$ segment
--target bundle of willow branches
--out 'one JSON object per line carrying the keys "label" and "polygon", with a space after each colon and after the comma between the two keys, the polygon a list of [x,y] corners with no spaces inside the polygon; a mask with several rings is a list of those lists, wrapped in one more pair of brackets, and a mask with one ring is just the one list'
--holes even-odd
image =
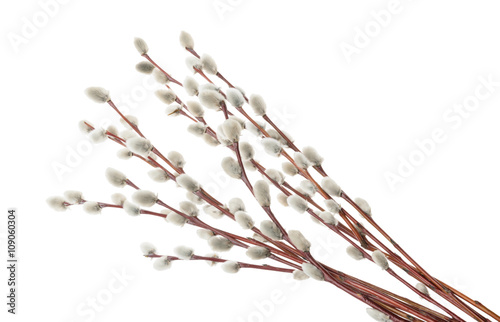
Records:
{"label": "bundle of willow branches", "polygon": [[[163,88],[155,92],[159,100],[167,105],[167,115],[184,117],[189,122],[188,131],[215,148],[231,150],[233,156],[224,158],[220,164],[229,177],[242,181],[248,190],[247,198],[255,198],[267,218],[256,225],[255,214],[248,213],[242,199],[234,198],[225,203],[212,196],[184,169],[185,161],[180,153],[173,151],[165,155],[141,131],[136,117],[122,113],[105,88],[89,87],[85,93],[95,102],[108,104],[119,116],[126,129],[120,132],[113,125],[106,129],[96,128],[88,121],[80,121],[80,127],[96,144],[107,140],[121,147],[117,156],[123,159],[137,158],[152,168],[147,174],[156,182],[171,181],[186,190],[186,199],[175,206],[169,201],[161,200],[156,193],[138,186],[127,176],[118,170],[107,168],[106,177],[116,187],[130,187],[135,190],[130,201],[121,193],[112,194],[112,203],[85,200],[80,191],[66,191],[63,197],[52,197],[47,200],[52,207],[61,211],[75,205],[82,205],[86,212],[98,214],[105,208],[118,208],[133,216],[144,215],[164,218],[167,222],[178,226],[189,225],[198,227],[197,235],[206,240],[215,253],[202,256],[185,246],[175,247],[175,255],[161,254],[151,243],[142,243],[141,248],[145,257],[156,258],[153,265],[156,270],[169,269],[174,261],[205,261],[213,266],[219,262],[225,272],[235,273],[242,269],[263,270],[292,275],[297,280],[313,279],[329,283],[367,305],[367,313],[377,321],[465,321],[463,315],[478,321],[500,320],[499,316],[486,307],[431,275],[410,256],[373,218],[369,204],[361,198],[351,199],[327,173],[323,167],[323,159],[313,147],[299,149],[289,135],[277,126],[267,114],[264,99],[258,95],[246,95],[243,90],[232,85],[219,71],[215,62],[208,54],[200,55],[195,51],[192,36],[181,31],[180,44],[189,54],[186,63],[197,79],[188,75],[182,83],[162,68],[149,56],[146,41],[136,37],[134,44],[139,53],[145,60],[135,66],[139,72],[153,75]],[[299,230],[286,230],[279,219],[284,208],[277,214],[271,198],[271,188],[279,191],[276,200],[300,213],[308,213],[316,221],[345,241],[347,254],[356,260],[364,259],[373,263],[417,295],[429,302],[426,306],[340,271],[316,259],[311,253],[311,243]],[[266,168],[262,162],[256,160],[254,146],[245,140],[246,132],[258,137],[265,151],[274,158],[284,158],[282,171]],[[248,237],[213,226],[200,216],[199,208],[212,217],[235,221],[235,231],[250,230],[253,236]],[[246,250],[249,262],[233,260],[217,253],[227,252],[235,246]],[[206,109],[219,113],[221,122],[216,127],[205,120]],[[251,182],[247,171],[257,171],[263,179]],[[303,177],[299,187],[294,188],[289,182],[292,176]],[[191,100],[184,102],[175,90],[183,88]],[[354,210],[350,212],[338,203],[342,199]],[[407,274],[402,276],[391,267],[397,267]],[[153,206],[162,207],[160,211],[145,209]],[[228,88],[224,89],[215,84],[216,80]],[[256,264],[264,259],[273,264]],[[315,196],[322,198],[322,202],[315,200]],[[247,113],[250,108],[255,116]],[[368,225],[360,223],[362,218]]]}

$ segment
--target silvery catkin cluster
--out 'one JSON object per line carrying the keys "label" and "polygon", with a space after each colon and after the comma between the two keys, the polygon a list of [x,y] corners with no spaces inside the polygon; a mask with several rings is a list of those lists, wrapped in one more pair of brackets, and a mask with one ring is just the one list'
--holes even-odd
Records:
{"label": "silvery catkin cluster", "polygon": [[[367,316],[379,321],[465,321],[465,315],[479,321],[488,321],[487,315],[499,321],[499,316],[481,304],[434,277],[423,268],[386,232],[377,224],[367,201],[360,198],[351,199],[323,168],[324,158],[312,147],[297,148],[292,136],[277,126],[267,114],[268,107],[263,97],[256,94],[247,95],[245,91],[229,82],[221,73],[214,59],[207,54],[199,55],[194,48],[194,40],[187,32],[180,32],[180,44],[188,53],[185,63],[191,75],[180,81],[163,69],[150,57],[148,43],[137,37],[133,44],[143,59],[135,67],[141,73],[152,75],[161,88],[155,92],[160,104],[165,104],[165,113],[170,117],[181,117],[187,124],[187,133],[199,137],[200,144],[207,144],[217,151],[229,148],[231,155],[221,159],[220,166],[229,177],[242,183],[249,190],[244,199],[218,200],[203,189],[203,185],[185,169],[187,162],[179,152],[173,151],[163,154],[159,148],[169,142],[152,142],[141,132],[138,117],[131,115],[124,115],[113,101],[109,90],[99,87],[90,87],[85,90],[86,95],[95,102],[108,105],[118,114],[122,130],[113,125],[105,129],[96,127],[87,121],[80,121],[79,127],[95,144],[107,141],[117,146],[117,157],[124,160],[135,159],[142,161],[145,175],[155,182],[165,183],[165,189],[185,189],[185,200],[163,200],[161,194],[136,185],[133,180],[121,171],[111,168],[105,170],[105,176],[112,186],[125,189],[130,197],[118,192],[111,195],[110,202],[86,200],[80,191],[66,191],[63,195],[49,198],[47,203],[57,211],[63,211],[72,206],[81,205],[88,214],[101,214],[104,208],[114,208],[132,216],[154,216],[176,226],[193,226],[197,229],[186,229],[186,234],[206,240],[210,253],[201,255],[189,246],[179,245],[174,250],[174,254],[165,254],[148,242],[141,244],[140,249],[145,257],[154,258],[153,267],[157,270],[171,269],[175,262],[204,261],[211,266],[220,266],[223,271],[232,274],[249,269],[266,271],[270,274],[291,274],[296,281],[311,279],[331,284],[367,305]],[[319,261],[311,253],[312,243],[301,231],[285,228],[279,220],[288,211],[295,211],[323,226],[343,241],[348,256],[357,261],[371,261],[373,269],[380,269],[413,292],[413,300],[396,294]],[[247,139],[250,135],[256,138],[270,158],[278,158],[283,161],[281,169],[266,168],[265,162],[255,159],[255,147]],[[234,222],[234,232],[218,228],[209,217]],[[263,211],[258,215],[248,212],[244,203],[254,198]],[[233,260],[230,250],[242,247],[248,259],[244,261]],[[220,121],[216,124],[209,124],[205,118],[207,113],[216,113]],[[248,175],[249,171],[260,173],[261,179],[252,181]],[[425,300],[426,305],[415,302],[419,297]]]}

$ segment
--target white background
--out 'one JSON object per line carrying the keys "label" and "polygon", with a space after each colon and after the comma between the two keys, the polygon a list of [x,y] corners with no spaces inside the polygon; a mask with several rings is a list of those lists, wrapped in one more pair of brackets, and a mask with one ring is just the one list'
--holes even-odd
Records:
{"label": "white background", "polygon": [[[243,271],[233,276],[201,263],[177,263],[167,272],[154,271],[149,260],[142,258],[138,246],[143,240],[155,243],[161,252],[168,253],[178,244],[193,245],[201,255],[209,251],[208,246],[197,238],[192,227],[176,228],[156,218],[133,218],[111,209],[93,217],[76,208],[60,214],[47,207],[45,199],[69,189],[81,189],[89,200],[107,201],[115,190],[102,175],[109,165],[123,171],[140,186],[158,191],[164,201],[175,205],[184,194],[172,184],[153,184],[145,174],[147,169],[140,162],[117,160],[113,143],[102,143],[68,165],[68,155],[88,141],[77,129],[78,120],[119,124],[109,107],[91,102],[82,93],[87,86],[105,86],[115,100],[139,118],[142,129],[162,151],[179,150],[189,162],[185,169],[207,186],[219,182],[217,196],[224,202],[236,194],[250,200],[239,182],[220,181],[219,159],[230,154],[223,148],[210,148],[185,131],[187,120],[167,118],[153,93],[150,78],[136,72],[133,66],[142,59],[131,44],[134,37],[141,36],[149,43],[151,56],[181,81],[188,72],[183,61],[188,55],[177,43],[180,29],[192,33],[198,53],[208,52],[215,58],[222,73],[248,92],[264,95],[271,113],[294,137],[299,147],[314,145],[326,159],[325,168],[349,195],[367,198],[379,223],[431,273],[495,310],[500,312],[498,246],[500,158],[498,151],[500,86],[461,121],[449,109],[474,95],[481,78],[500,81],[499,6],[497,1],[400,1],[395,15],[349,58],[341,51],[342,44],[353,44],[359,29],[379,26],[371,13],[390,8],[390,1],[136,1],[71,1],[53,7],[49,18],[38,1],[4,2],[0,11],[2,26],[2,185],[1,212],[15,206],[19,213],[19,314],[7,321],[49,320],[59,322],[139,320],[296,321],[313,318],[317,321],[368,321],[364,305],[327,284],[309,280],[299,284],[283,280],[278,273]],[[289,228],[301,228],[313,244],[318,256],[334,267],[419,300],[368,262],[354,263],[344,252],[345,244],[323,228],[291,210],[276,205],[276,212]],[[385,177],[388,171],[397,175],[401,160],[420,153],[415,141],[429,139],[437,128],[447,137],[402,181],[391,188]],[[2,316],[6,315],[6,271],[1,269]],[[100,298],[99,312],[89,313],[88,298]],[[1,218],[1,250],[5,254],[5,215]],[[259,152],[259,159],[269,166],[280,163]],[[125,272],[131,280],[116,282],[114,275]],[[108,299],[110,282],[120,289]],[[223,256],[242,259],[240,250]],[[245,235],[225,219],[223,225]],[[211,122],[220,120],[220,114],[209,113]],[[67,166],[59,176],[53,168]],[[261,212],[252,212],[258,220],[265,218]],[[255,202],[247,201],[248,208],[257,209]],[[184,100],[188,98],[181,89],[176,89]],[[38,26],[27,30],[34,19]],[[443,117],[454,116],[453,123]]]}

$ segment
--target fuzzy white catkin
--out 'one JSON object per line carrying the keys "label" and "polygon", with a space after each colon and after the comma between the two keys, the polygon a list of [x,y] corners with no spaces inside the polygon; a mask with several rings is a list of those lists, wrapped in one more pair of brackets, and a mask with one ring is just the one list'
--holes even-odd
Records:
{"label": "fuzzy white catkin", "polygon": [[245,100],[241,92],[238,90],[234,88],[229,88],[228,90],[227,88],[226,95],[227,99],[232,106],[237,107],[242,107],[245,102]]}
{"label": "fuzzy white catkin", "polygon": [[244,129],[246,128],[246,122],[242,119],[234,115],[229,115],[229,119],[231,119],[237,121],[240,125],[241,128]]}
{"label": "fuzzy white catkin", "polygon": [[135,137],[128,139],[126,142],[127,148],[129,148],[132,152],[146,156],[152,151],[153,147],[153,146],[150,141],[144,138],[140,137]]}
{"label": "fuzzy white catkin", "polygon": [[85,91],[85,93],[89,98],[95,102],[100,103],[105,103],[111,100],[110,96],[109,91],[101,87],[88,87]]}
{"label": "fuzzy white catkin", "polygon": [[166,116],[178,116],[182,110],[182,109],[181,105],[180,105],[176,103],[170,105],[165,109],[165,113],[168,115]]}
{"label": "fuzzy white catkin", "polygon": [[196,136],[200,137],[204,135],[206,131],[207,127],[207,126],[200,122],[201,123],[195,123],[188,125],[187,130],[190,133]]}
{"label": "fuzzy white catkin", "polygon": [[141,73],[146,74],[151,74],[155,68],[155,66],[151,63],[148,61],[141,61],[135,65],[136,70]]}
{"label": "fuzzy white catkin", "polygon": [[242,170],[237,161],[231,157],[225,157],[221,162],[221,166],[225,173],[229,176],[236,179],[240,179],[242,175]]}
{"label": "fuzzy white catkin", "polygon": [[158,182],[165,182],[169,180],[170,179],[168,175],[164,170],[160,169],[154,169],[149,171],[148,170],[148,175],[153,181]]}
{"label": "fuzzy white catkin", "polygon": [[203,206],[203,211],[207,214],[216,219],[219,219],[223,217],[224,216],[223,212],[211,205],[207,204]]}
{"label": "fuzzy white catkin", "polygon": [[196,232],[199,238],[206,240],[207,240],[214,236],[215,235],[211,230],[205,229],[198,229]]}
{"label": "fuzzy white catkin", "polygon": [[389,264],[387,259],[383,253],[379,250],[375,250],[372,254],[372,258],[375,263],[376,264],[384,270],[386,270],[389,268]]}
{"label": "fuzzy white catkin", "polygon": [[252,229],[254,226],[254,222],[251,216],[247,213],[243,211],[238,211],[234,213],[235,219],[235,221],[244,229]]}
{"label": "fuzzy white catkin", "polygon": [[195,78],[191,76],[188,76],[184,79],[183,86],[186,92],[189,96],[197,96],[199,92],[199,85]]}
{"label": "fuzzy white catkin", "polygon": [[197,205],[202,205],[205,201],[203,199],[196,195],[190,192],[186,192],[186,198],[193,203]]}
{"label": "fuzzy white catkin", "polygon": [[242,129],[240,123],[237,121],[233,119],[226,119],[222,124],[222,129],[226,138],[232,142],[238,142],[241,134]]}
{"label": "fuzzy white catkin", "polygon": [[142,206],[146,207],[150,207],[154,205],[158,200],[157,194],[151,191],[147,190],[136,190],[132,195],[132,199],[137,203]]}
{"label": "fuzzy white catkin", "polygon": [[238,90],[238,92],[239,90],[241,94],[244,95],[246,94],[244,90],[239,86],[234,86],[234,88]]}
{"label": "fuzzy white catkin", "polygon": [[97,128],[90,132],[89,137],[92,142],[96,144],[104,142],[107,138],[106,130],[105,130],[101,128]]}
{"label": "fuzzy white catkin", "polygon": [[342,190],[338,184],[332,179],[329,177],[325,177],[322,179],[321,186],[329,195],[337,197],[340,197]]}
{"label": "fuzzy white catkin", "polygon": [[210,146],[216,146],[220,145],[220,142],[215,138],[209,134],[208,133],[204,133],[202,137],[205,143],[209,145]]}
{"label": "fuzzy white catkin", "polygon": [[338,225],[338,221],[337,220],[331,212],[327,211],[324,211],[319,213],[319,217],[327,224],[333,225],[336,226]]}
{"label": "fuzzy white catkin", "polygon": [[271,199],[269,185],[266,181],[262,180],[258,180],[254,185],[254,195],[256,200],[257,200],[261,207],[269,207],[271,203]]}
{"label": "fuzzy white catkin", "polygon": [[303,169],[307,169],[310,165],[310,163],[308,159],[303,154],[299,152],[295,152],[294,155],[294,160],[299,167]]}
{"label": "fuzzy white catkin", "polygon": [[170,81],[169,77],[163,72],[162,71],[158,69],[154,69],[152,73],[153,74],[153,78],[160,84],[165,85],[169,83]]}
{"label": "fuzzy white catkin", "polygon": [[218,71],[217,69],[217,65],[215,61],[210,55],[206,54],[202,54],[200,58],[201,65],[204,72],[211,75],[216,75]]}
{"label": "fuzzy white catkin", "polygon": [[376,321],[379,322],[390,322],[392,321],[389,316],[382,312],[372,308],[367,308],[366,311],[368,315]]}
{"label": "fuzzy white catkin", "polygon": [[119,132],[117,128],[113,125],[109,125],[106,129],[107,132],[116,136],[119,136]]}
{"label": "fuzzy white catkin", "polygon": [[182,201],[179,203],[179,207],[180,211],[189,216],[194,217],[198,216],[199,212],[199,211],[196,205],[193,203],[189,201]]}
{"label": "fuzzy white catkin", "polygon": [[176,151],[170,151],[167,155],[167,159],[175,166],[179,168],[183,168],[186,163],[186,162],[182,154]]}
{"label": "fuzzy white catkin", "polygon": [[271,138],[275,139],[276,140],[280,141],[280,143],[282,143],[281,138],[281,137],[277,131],[273,129],[269,129],[268,131],[267,129],[267,132]]}
{"label": "fuzzy white catkin", "polygon": [[160,89],[156,91],[155,90],[155,94],[159,100],[168,105],[172,104],[175,101],[177,97],[175,93],[170,89]]}
{"label": "fuzzy white catkin", "polygon": [[196,101],[187,101],[186,104],[188,110],[193,116],[201,118],[202,117],[204,117],[204,110],[200,103]]}
{"label": "fuzzy white catkin", "polygon": [[265,152],[272,156],[278,157],[281,153],[283,148],[281,143],[278,141],[272,138],[265,138],[261,141],[264,148]]}
{"label": "fuzzy white catkin", "polygon": [[[274,129],[271,129],[267,130],[267,132],[270,136],[270,137],[275,139],[285,146],[288,146],[288,141]],[[293,137],[292,139],[291,135],[287,134],[283,131],[282,130],[283,135],[287,137],[287,138],[290,142],[294,142]]]}
{"label": "fuzzy white catkin", "polygon": [[299,185],[306,194],[311,197],[317,192],[317,188],[316,187],[313,183],[308,180],[302,180]]}
{"label": "fuzzy white catkin", "polygon": [[294,279],[297,280],[305,280],[309,278],[310,277],[301,270],[295,269],[292,274]]}
{"label": "fuzzy white catkin", "polygon": [[287,203],[291,208],[300,213],[304,213],[309,208],[308,204],[306,200],[297,195],[290,195],[287,199]]}
{"label": "fuzzy white catkin", "polygon": [[117,157],[123,160],[127,160],[131,158],[132,158],[133,154],[129,149],[125,148],[124,148],[117,151]]}
{"label": "fuzzy white catkin", "polygon": [[83,209],[86,213],[93,214],[100,214],[102,208],[98,202],[92,201],[88,201],[83,204]]}
{"label": "fuzzy white catkin", "polygon": [[166,221],[171,224],[182,227],[187,221],[187,219],[181,215],[178,214],[174,212],[170,213],[169,213],[166,218]]}
{"label": "fuzzy white catkin", "polygon": [[243,161],[244,168],[249,171],[256,171],[257,169],[257,167],[250,161]]}
{"label": "fuzzy white catkin", "polygon": [[427,287],[422,283],[418,282],[415,286],[417,290],[418,290],[424,294],[428,296],[429,296],[429,292]]}
{"label": "fuzzy white catkin", "polygon": [[196,192],[200,190],[201,188],[198,182],[196,181],[188,175],[186,174],[180,174],[176,179],[177,183],[183,188],[190,192]]}
{"label": "fuzzy white catkin", "polygon": [[147,54],[147,53],[149,49],[147,44],[142,38],[136,37],[134,40],[134,45],[138,52],[142,55]]}
{"label": "fuzzy white catkin", "polygon": [[281,240],[282,238],[282,234],[278,227],[275,223],[270,220],[265,220],[260,223],[260,229],[264,235],[271,238],[275,240]]}
{"label": "fuzzy white catkin", "polygon": [[127,179],[126,175],[119,171],[113,168],[109,167],[108,167],[105,172],[105,176],[108,181],[114,186],[117,187],[122,188],[126,185]]}
{"label": "fuzzy white catkin", "polygon": [[208,241],[209,246],[211,247],[213,251],[218,251],[220,252],[225,251],[229,251],[233,246],[233,245],[230,240],[222,236],[212,236]]}
{"label": "fuzzy white catkin", "polygon": [[63,193],[65,201],[71,204],[79,204],[82,200],[83,202],[83,197],[82,192],[74,190],[68,190]]}
{"label": "fuzzy white catkin", "polygon": [[[169,214],[173,213],[173,211],[167,208],[163,208],[165,209],[160,210],[160,213],[168,216]],[[165,217],[164,217],[165,219],[167,218]]]}
{"label": "fuzzy white catkin", "polygon": [[[249,121],[245,122],[245,128],[252,134],[256,136],[260,137],[264,134],[259,130],[259,128]],[[256,120],[256,122],[260,127],[261,128],[265,130],[266,126],[266,123],[260,120]]]}
{"label": "fuzzy white catkin", "polygon": [[352,258],[356,260],[362,260],[364,257],[363,253],[360,250],[355,247],[351,245],[349,245],[346,249],[346,253]]}
{"label": "fuzzy white catkin", "polygon": [[153,255],[157,253],[157,249],[156,248],[152,243],[148,242],[144,242],[140,244],[140,249],[143,255]]}
{"label": "fuzzy white catkin", "polygon": [[303,252],[309,252],[310,250],[311,244],[300,231],[296,230],[288,230],[288,235],[293,245],[298,249]]}
{"label": "fuzzy white catkin", "polygon": [[285,207],[287,207],[289,206],[288,203],[287,199],[289,197],[283,193],[279,193],[276,197],[277,197],[277,201]]}
{"label": "fuzzy white catkin", "polygon": [[140,215],[141,211],[140,207],[126,200],[123,203],[123,209],[127,214],[132,216],[136,216]]}
{"label": "fuzzy white catkin", "polygon": [[81,132],[85,134],[88,134],[93,131],[93,128],[96,128],[90,122],[85,120],[82,120],[78,122],[78,127]]}
{"label": "fuzzy white catkin", "polygon": [[247,142],[240,142],[239,145],[239,149],[241,156],[243,160],[250,160],[254,158],[255,152],[255,151],[251,144]]}
{"label": "fuzzy white catkin", "polygon": [[372,216],[371,208],[367,201],[363,199],[358,197],[357,199],[356,197],[354,201],[367,215]]}
{"label": "fuzzy white catkin", "polygon": [[126,196],[120,193],[114,193],[111,195],[111,199],[112,201],[115,205],[119,205],[123,206],[123,205],[126,200]]}
{"label": "fuzzy white catkin", "polygon": [[269,241],[264,237],[265,236],[265,233],[264,235],[263,233],[264,236],[259,235],[260,234],[254,233],[252,236],[252,238],[262,243],[266,243]]}
{"label": "fuzzy white catkin", "polygon": [[180,258],[184,260],[190,260],[194,254],[194,250],[192,248],[185,246],[181,245],[174,248],[174,253]]}
{"label": "fuzzy white catkin", "polygon": [[[133,125],[137,127],[139,122],[137,117],[132,115],[125,115],[125,116],[129,122]],[[122,118],[120,118],[120,122],[124,127],[128,129],[132,129],[128,122],[127,122]]]}
{"label": "fuzzy white catkin", "polygon": [[212,83],[205,83],[199,86],[199,92],[206,91],[204,90],[211,91],[219,92],[219,91],[221,88],[216,85]]}
{"label": "fuzzy white catkin", "polygon": [[252,246],[248,248],[246,252],[246,255],[253,260],[259,260],[264,259],[270,256],[271,254],[270,250],[267,248],[259,246]]}
{"label": "fuzzy white catkin", "polygon": [[199,100],[202,105],[210,109],[215,110],[219,110],[224,99],[224,97],[219,93],[214,91],[208,90],[202,90],[198,95]]}
{"label": "fuzzy white catkin", "polygon": [[313,166],[321,166],[321,165],[324,160],[325,159],[321,156],[319,154],[313,147],[307,146],[308,147],[304,147],[304,149],[302,151],[305,156],[310,162]]}
{"label": "fuzzy white catkin", "polygon": [[324,276],[323,274],[317,267],[310,263],[304,262],[302,265],[302,269],[304,273],[308,275],[310,277],[316,280],[322,281],[324,280]]}
{"label": "fuzzy white catkin", "polygon": [[124,130],[120,132],[120,136],[127,141],[132,138],[137,137],[138,137],[137,133],[135,131],[131,130]]}
{"label": "fuzzy white catkin", "polygon": [[171,262],[168,256],[164,256],[157,258],[153,263],[153,268],[159,271],[161,271],[169,269],[171,266]]}
{"label": "fuzzy white catkin", "polygon": [[47,204],[53,209],[57,211],[63,211],[67,210],[68,207],[65,205],[65,201],[63,197],[58,196],[54,196],[46,199]]}
{"label": "fuzzy white catkin", "polygon": [[279,171],[275,169],[266,169],[265,174],[272,180],[281,185],[285,182],[285,178],[284,174]]}
{"label": "fuzzy white catkin", "polygon": [[[288,146],[289,142],[293,143],[294,142],[295,142],[294,138],[287,132],[283,130],[281,131],[283,135],[283,136],[280,135],[279,141],[284,145]],[[287,139],[288,139],[288,141],[286,140]],[[286,139],[285,138],[286,137]]]}
{"label": "fuzzy white catkin", "polygon": [[245,205],[242,199],[236,197],[234,198],[233,198],[228,201],[228,208],[230,212],[234,214],[239,211],[245,211]]}
{"label": "fuzzy white catkin", "polygon": [[227,273],[233,274],[237,273],[240,269],[241,267],[239,263],[235,261],[225,261],[221,266],[222,270]]}
{"label": "fuzzy white catkin", "polygon": [[289,162],[286,162],[282,163],[282,169],[284,173],[290,176],[294,176],[299,173],[298,169],[291,163]]}
{"label": "fuzzy white catkin", "polygon": [[224,146],[229,146],[233,144],[235,142],[230,141],[226,136],[223,129],[222,124],[217,127],[217,138],[221,143]]}
{"label": "fuzzy white catkin", "polygon": [[191,35],[188,33],[184,31],[181,31],[179,38],[180,43],[183,48],[188,49],[193,49],[194,47],[194,41]]}
{"label": "fuzzy white catkin", "polygon": [[196,70],[201,70],[202,68],[201,61],[197,58],[192,56],[188,56],[185,60],[185,63],[188,68],[188,70],[194,72],[192,73],[196,73]]}
{"label": "fuzzy white catkin", "polygon": [[261,95],[251,94],[249,100],[249,104],[257,116],[262,116],[266,114],[266,108],[267,108],[266,104],[264,100]]}
{"label": "fuzzy white catkin", "polygon": [[327,210],[333,214],[338,214],[341,208],[340,204],[335,201],[336,200],[330,199],[328,199],[323,201]]}

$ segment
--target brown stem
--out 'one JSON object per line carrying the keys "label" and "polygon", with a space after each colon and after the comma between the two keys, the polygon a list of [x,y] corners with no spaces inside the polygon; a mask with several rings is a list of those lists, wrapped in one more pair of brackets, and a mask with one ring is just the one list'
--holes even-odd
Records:
{"label": "brown stem", "polygon": [[233,88],[235,87],[223,76],[222,75],[220,72],[217,72],[216,75],[218,77],[228,85],[228,87]]}
{"label": "brown stem", "polygon": [[[285,268],[277,267],[269,265],[258,265],[241,262],[238,261],[238,265],[239,264],[241,268],[251,268],[256,269],[273,271],[287,273],[293,273],[294,270]],[[193,260],[204,260],[218,262],[225,262],[229,260],[225,259],[209,257],[194,255],[193,255],[194,256],[190,259]]]}
{"label": "brown stem", "polygon": [[339,212],[339,216],[344,220],[356,237],[356,238],[360,243],[363,248],[365,248],[367,247],[367,243],[365,239],[362,235],[355,227],[353,223],[348,219],[343,210],[342,208]]}
{"label": "brown stem", "polygon": [[167,76],[168,80],[182,87],[183,87],[183,84],[178,81],[171,76],[166,72],[157,64],[152,60],[148,54],[143,54],[142,56],[144,57],[157,68],[163,73]]}
{"label": "brown stem", "polygon": [[202,70],[195,67],[193,67],[194,71],[199,74],[206,80],[210,83],[213,84],[214,84],[206,75]]}
{"label": "brown stem", "polygon": [[393,270],[389,267],[386,271],[392,276],[394,277],[406,286],[415,293],[426,299],[426,300],[435,305],[451,316],[458,321],[465,321],[459,317],[454,313],[436,301],[428,295],[422,292],[421,292],[412,285],[410,284],[400,276]]}
{"label": "brown stem", "polygon": [[242,161],[241,154],[239,150],[239,142],[235,142],[234,144],[233,142],[234,151],[237,157],[238,163],[241,169],[241,179],[245,184],[249,190],[252,194],[253,196],[253,189],[252,185],[249,180],[246,173],[245,168]]}
{"label": "brown stem", "polygon": [[161,159],[179,174],[184,174],[184,170],[183,169],[176,166],[171,163],[157,148],[153,147],[152,151],[151,152],[158,156]]}
{"label": "brown stem", "polygon": [[121,112],[116,106],[112,100],[107,101],[107,102],[120,116],[138,135],[144,138],[146,137],[141,133],[141,132],[136,125],[130,122],[127,117],[124,116]]}
{"label": "brown stem", "polygon": [[188,48],[186,47],[185,49],[192,54],[197,58],[200,59],[200,57],[196,52],[194,49],[190,48]]}
{"label": "brown stem", "polygon": [[500,321],[500,316],[495,313],[483,305],[478,301],[473,300],[464,294],[450,286],[443,282],[438,280],[438,282],[442,284],[445,287],[461,298],[489,315],[495,319],[495,320]]}
{"label": "brown stem", "polygon": [[265,114],[262,117],[265,121],[273,127],[278,133],[287,143],[288,147],[292,149],[292,150],[296,152],[300,152],[299,150],[289,138],[281,131],[279,127],[275,125],[269,117]]}

